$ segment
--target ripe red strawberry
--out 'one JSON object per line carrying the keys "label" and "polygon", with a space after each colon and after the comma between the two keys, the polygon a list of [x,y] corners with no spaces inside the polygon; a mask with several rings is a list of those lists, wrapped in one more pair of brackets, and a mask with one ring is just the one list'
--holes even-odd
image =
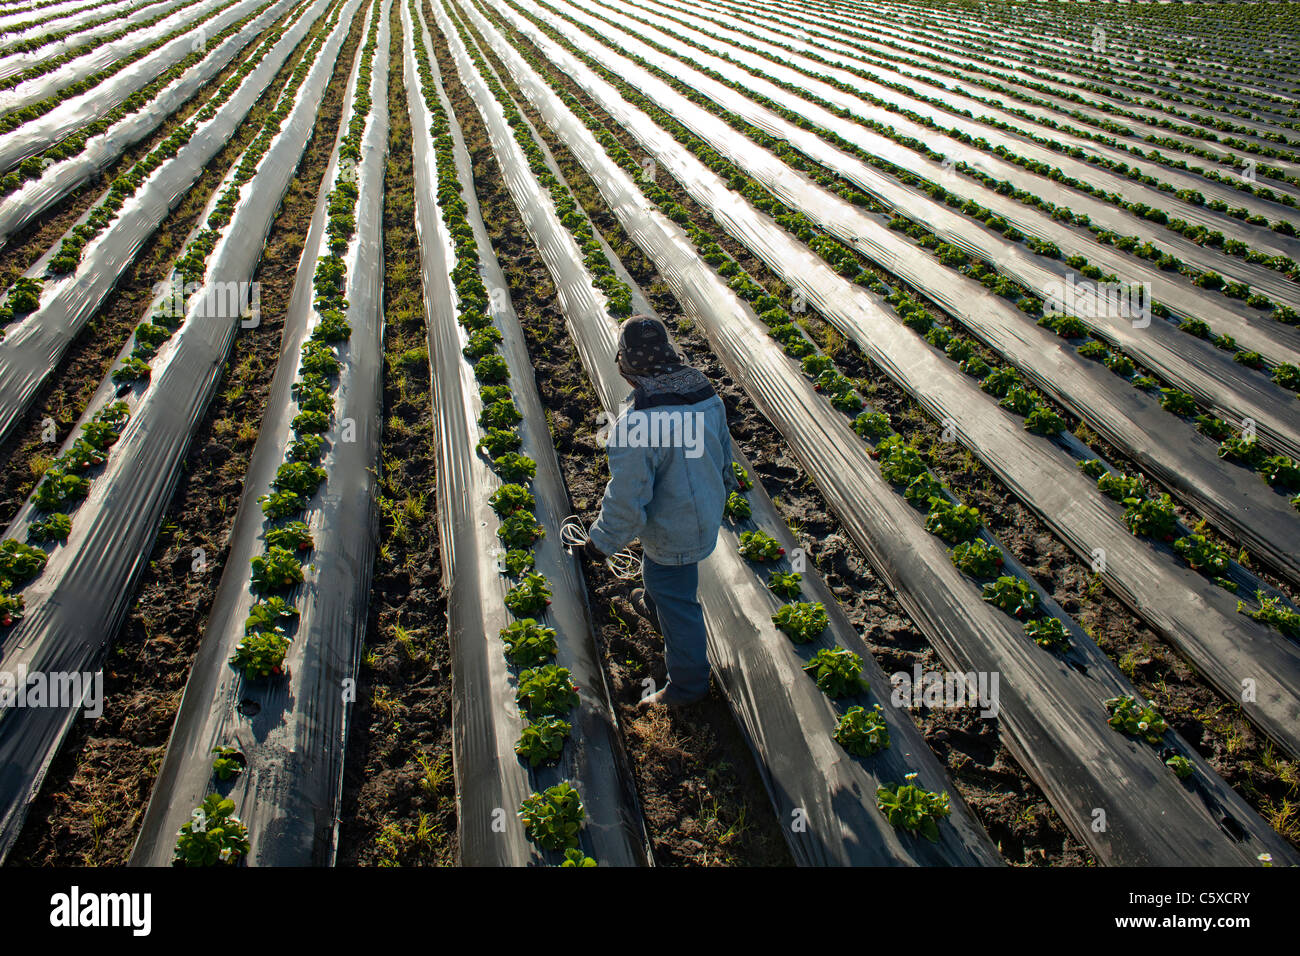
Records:
{"label": "ripe red strawberry", "polygon": [[0,625],[7,627],[11,626],[13,622],[12,616],[6,613],[1,620],[0,618]]}

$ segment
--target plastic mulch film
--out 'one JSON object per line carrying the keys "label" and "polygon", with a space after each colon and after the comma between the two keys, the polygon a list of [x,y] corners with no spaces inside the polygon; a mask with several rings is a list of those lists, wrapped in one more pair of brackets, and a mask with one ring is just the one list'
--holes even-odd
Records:
{"label": "plastic mulch film", "polygon": [[[135,580],[146,566],[164,511],[174,492],[191,437],[216,392],[222,369],[243,318],[243,303],[228,290],[249,287],[276,212],[309,136],[330,74],[325,62],[336,56],[344,34],[336,33],[299,89],[296,103],[245,189],[229,225],[209,258],[204,286],[188,301],[189,311],[203,320],[185,323],[166,345],[169,351],[131,411],[131,417],[75,515],[68,539],[51,553],[42,574],[23,589],[27,615],[5,634],[0,671],[29,674],[77,674],[98,669],[131,605]],[[77,715],[78,707],[10,708],[0,719],[0,857],[7,853],[49,763]],[[29,500],[5,535],[22,540],[36,513]],[[115,383],[106,381],[87,409],[83,422],[114,398]],[[327,3],[319,0],[299,25],[303,33]],[[286,37],[291,51],[302,35]]]}
{"label": "plastic mulch film", "polygon": [[[700,566],[700,595],[709,634],[709,660],[753,751],[793,856],[801,865],[996,865],[1001,859],[906,712],[883,706],[892,746],[869,758],[852,757],[833,739],[839,713],[802,668],[818,649],[840,647],[859,654],[871,692],[840,703],[887,703],[888,680],[811,564],[802,573],[807,599],[823,602],[830,622],[822,638],[798,647],[773,625],[771,616],[782,604],[763,583],[768,569],[790,571],[790,559],[758,569],[738,554],[739,531],[760,528],[775,537],[792,557],[797,544],[758,484],[748,494],[753,514],[744,525],[724,524],[715,551]],[[628,395],[614,362],[618,323],[606,313],[604,296],[594,289],[574,240],[559,223],[550,199],[533,178],[496,103],[469,62],[444,11],[434,6],[463,78],[487,124],[492,145],[502,163],[509,188],[553,278],[567,327],[604,408],[612,413]],[[952,816],[941,824],[938,844],[893,829],[875,806],[877,786],[902,783],[907,773],[917,773],[917,785],[951,794]]]}
{"label": "plastic mulch film", "polygon": [[[134,865],[168,865],[178,831],[209,792],[218,791],[235,802],[237,816],[249,829],[248,865],[278,866],[332,865],[334,858],[347,731],[366,625],[377,528],[375,476],[379,444],[383,325],[382,294],[382,192],[387,149],[388,16],[375,3],[369,16],[381,16],[371,82],[372,105],[357,165],[341,167],[337,147],[325,173],[286,315],[279,361],[248,470],[221,581],[131,860]],[[258,498],[267,493],[292,437],[291,421],[298,410],[293,397],[299,354],[311,331],[317,259],[328,252],[325,226],[330,187],[344,170],[358,188],[355,236],[345,257],[350,338],[341,348],[337,406],[322,465],[328,474],[305,518],[313,539],[305,583],[293,589],[287,601],[299,609],[284,667],[285,677],[252,681],[229,664],[257,596],[249,583],[251,559],[263,552],[266,523]],[[213,778],[213,750],[233,746],[246,762],[243,771],[227,785]],[[363,44],[358,46],[337,140],[346,136],[356,94]],[[339,35],[346,36],[348,16],[344,15]]]}
{"label": "plastic mulch film", "polygon": [[[649,206],[639,188],[607,156],[591,134],[497,34],[492,43],[535,106],[587,170],[627,232],[646,251],[737,380],[781,431],[861,549],[953,670],[1000,675],[1000,719],[1010,747],[1074,833],[1104,864],[1241,865],[1253,863],[1260,851],[1296,855],[1186,743],[1178,743],[1196,768],[1194,786],[1172,775],[1155,747],[1141,747],[1108,726],[1105,699],[1134,691],[1114,666],[1075,625],[1070,654],[1061,659],[1028,641],[1017,622],[980,600],[978,589],[953,566],[940,540],[922,529],[922,516],[887,484],[842,415],[829,415],[823,400],[763,330],[750,309],[702,261],[681,231]],[[519,18],[509,18],[549,55],[561,53]],[[646,121],[621,108],[617,118],[632,130]],[[581,68],[565,61],[575,79]]]}

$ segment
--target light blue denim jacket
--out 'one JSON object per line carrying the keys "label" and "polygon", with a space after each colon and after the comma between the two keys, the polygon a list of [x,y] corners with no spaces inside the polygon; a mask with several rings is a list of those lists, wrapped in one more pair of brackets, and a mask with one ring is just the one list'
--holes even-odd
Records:
{"label": "light blue denim jacket", "polygon": [[606,556],[615,553],[639,536],[643,553],[657,564],[676,566],[699,562],[714,551],[728,491],[738,486],[731,469],[731,442],[722,400],[716,395],[692,405],[664,405],[638,411],[628,402],[610,430],[606,447],[611,477],[604,493],[600,513],[588,532],[593,542]]}

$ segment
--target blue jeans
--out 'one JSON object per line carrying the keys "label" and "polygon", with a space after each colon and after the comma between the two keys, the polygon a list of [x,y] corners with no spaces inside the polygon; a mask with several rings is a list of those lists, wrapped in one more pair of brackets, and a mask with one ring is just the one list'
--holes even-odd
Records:
{"label": "blue jeans", "polygon": [[702,608],[697,599],[698,581],[698,565],[694,563],[672,566],[658,564],[643,555],[642,576],[650,608],[658,617],[665,647],[665,660],[669,684],[675,692],[685,696],[702,696],[708,693],[710,671],[707,655],[707,637]]}

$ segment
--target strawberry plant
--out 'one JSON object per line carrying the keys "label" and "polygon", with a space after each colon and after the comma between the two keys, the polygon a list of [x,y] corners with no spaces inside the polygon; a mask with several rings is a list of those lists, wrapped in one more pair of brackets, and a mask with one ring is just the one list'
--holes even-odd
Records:
{"label": "strawberry plant", "polygon": [[1065,429],[1065,420],[1045,406],[1040,404],[1033,408],[1026,418],[1024,424],[1025,429],[1033,433],[1049,437],[1057,435]]}
{"label": "strawberry plant", "polygon": [[560,865],[561,868],[572,867],[590,868],[598,866],[597,861],[593,858],[586,855],[579,849],[575,848],[570,848],[565,850],[565,857],[563,861]]}
{"label": "strawberry plant", "polygon": [[268,547],[302,551],[309,550],[314,546],[314,540],[306,523],[299,520],[265,531],[265,541]]}
{"label": "strawberry plant", "polygon": [[936,501],[943,500],[943,486],[939,481],[927,472],[919,475],[912,479],[903,492],[905,499],[914,504],[928,509],[931,505],[932,499]]}
{"label": "strawberry plant", "polygon": [[1174,754],[1167,759],[1165,763],[1175,774],[1180,779],[1184,779],[1192,775],[1194,771],[1194,766],[1188,758],[1182,755]]}
{"label": "strawberry plant", "polygon": [[479,425],[484,428],[507,428],[515,425],[522,421],[522,416],[513,400],[499,401],[485,407],[478,418]]}
{"label": "strawberry plant", "polygon": [[1099,479],[1102,475],[1107,474],[1107,470],[1103,462],[1098,459],[1081,459],[1076,463],[1080,470],[1087,476],[1095,480]]}
{"label": "strawberry plant", "polygon": [[283,631],[284,625],[298,617],[299,611],[282,597],[274,596],[253,604],[244,625],[245,632],[260,631]]}
{"label": "strawberry plant", "polygon": [[736,522],[747,520],[751,516],[752,510],[749,501],[741,494],[737,492],[730,492],[724,506],[724,514]]}
{"label": "strawberry plant", "polygon": [[532,768],[558,761],[571,730],[570,723],[558,717],[541,717],[531,722],[524,727],[515,749],[516,754],[527,761]]}
{"label": "strawberry plant", "polygon": [[1149,536],[1163,541],[1172,541],[1177,519],[1174,510],[1174,505],[1169,495],[1163,492],[1159,498],[1140,501],[1134,498],[1126,498],[1124,502],[1125,506],[1124,521],[1133,534]]}
{"label": "strawberry plant", "polygon": [[309,341],[302,349],[300,369],[304,376],[311,375],[316,375],[328,378],[337,374],[341,367],[340,361],[332,349],[321,343]]}
{"label": "strawberry plant", "polygon": [[880,461],[881,475],[892,484],[906,486],[917,477],[926,473],[928,469],[916,448],[903,442],[900,436],[891,435],[877,444],[874,450]]}
{"label": "strawberry plant", "polygon": [[287,452],[288,461],[297,461],[310,463],[319,461],[324,449],[324,437],[318,434],[308,434],[295,438],[291,443]]}
{"label": "strawberry plant", "polygon": [[978,510],[970,506],[962,504],[953,505],[945,499],[933,498],[925,523],[925,529],[950,544],[967,541],[974,537],[983,524]]}
{"label": "strawberry plant", "polygon": [[966,374],[976,378],[983,378],[989,373],[991,368],[987,362],[978,354],[973,354],[961,362],[960,368]]}
{"label": "strawberry plant", "polygon": [[863,404],[863,400],[856,392],[849,390],[832,394],[831,403],[837,410],[851,414],[861,411]]}
{"label": "strawberry plant", "polygon": [[500,569],[511,576],[516,578],[535,567],[535,555],[533,551],[521,549],[511,549],[499,557],[498,564]]}
{"label": "strawberry plant", "polygon": [[990,577],[996,574],[1004,561],[1003,555],[997,547],[980,539],[959,543],[950,552],[950,557],[956,567],[965,573],[978,578]]}
{"label": "strawberry plant", "polygon": [[832,368],[834,362],[827,356],[818,354],[805,357],[801,360],[801,366],[804,372],[811,377],[815,378],[828,369]]}
{"label": "strawberry plant", "polygon": [[535,498],[531,492],[521,484],[508,483],[501,486],[489,499],[489,505],[500,518],[518,511],[531,509],[535,504]]}
{"label": "strawberry plant", "polygon": [[874,412],[864,412],[855,418],[852,424],[854,431],[867,441],[875,442],[889,434],[891,429],[890,417],[884,413]]}
{"label": "strawberry plant", "polygon": [[1197,427],[1199,431],[1216,441],[1223,441],[1231,435],[1231,427],[1229,423],[1211,415],[1202,414],[1196,416]]}
{"label": "strawberry plant", "polygon": [[323,467],[311,465],[305,462],[287,462],[280,465],[271,484],[274,490],[294,493],[304,498],[311,497],[327,476],[327,472]]}
{"label": "strawberry plant", "polygon": [[24,600],[21,595],[6,594],[0,588],[0,626],[9,627],[23,618]]}
{"label": "strawberry plant", "polygon": [[786,553],[777,540],[760,529],[741,533],[739,552],[742,556],[751,561],[762,562],[775,561]]}
{"label": "strawberry plant", "polygon": [[288,588],[303,581],[303,570],[298,558],[294,552],[282,547],[270,546],[265,554],[251,558],[253,590],[258,593],[266,593]]}
{"label": "strawberry plant", "polygon": [[233,815],[235,803],[214,793],[207,796],[199,807],[193,812],[191,820],[181,826],[175,850],[174,864],[192,867],[236,864],[251,849],[247,837],[247,827]]}
{"label": "strawberry plant", "polygon": [[476,449],[485,451],[489,457],[495,458],[506,453],[517,451],[521,445],[521,438],[516,430],[508,428],[489,428],[485,434],[476,445]]}
{"label": "strawberry plant", "polygon": [[947,792],[935,794],[910,783],[917,775],[911,772],[905,776],[910,782],[900,786],[887,785],[879,787],[876,794],[878,807],[892,826],[918,833],[934,843],[939,841],[938,822],[951,814]]}
{"label": "strawberry plant", "polygon": [[1187,393],[1175,388],[1162,388],[1160,402],[1162,408],[1175,414],[1183,416],[1189,416],[1195,413],[1196,406],[1194,397]]}
{"label": "strawberry plant", "polygon": [[531,719],[546,716],[563,715],[578,705],[579,699],[576,686],[571,679],[569,669],[553,664],[548,664],[536,668],[523,670],[519,675],[516,699],[521,711]]}
{"label": "strawberry plant", "polygon": [[242,772],[246,764],[246,760],[237,748],[225,746],[218,746],[211,751],[217,756],[213,763],[213,772],[220,781],[229,781]]}
{"label": "strawberry plant", "polygon": [[812,676],[820,689],[829,697],[836,698],[866,692],[870,686],[860,677],[863,667],[861,658],[853,652],[843,648],[831,649],[823,648],[807,663],[803,666],[803,670]]}
{"label": "strawberry plant", "polygon": [[545,536],[545,529],[530,511],[522,509],[511,513],[503,519],[496,534],[509,550],[524,549]]}
{"label": "strawberry plant", "polygon": [[1222,575],[1227,572],[1231,559],[1227,550],[1209,540],[1202,534],[1189,534],[1174,541],[1174,548],[1193,569],[1213,575]]}
{"label": "strawberry plant", "polygon": [[1001,576],[994,581],[984,585],[982,596],[983,600],[1018,618],[1023,618],[1038,607],[1038,594],[1024,581],[1011,576]]}
{"label": "strawberry plant", "polygon": [[1285,490],[1293,490],[1300,489],[1300,468],[1294,459],[1284,455],[1275,455],[1266,457],[1259,465],[1258,470],[1261,475],[1269,484]]}
{"label": "strawberry plant", "polygon": [[506,644],[506,656],[512,664],[522,667],[533,667],[543,664],[557,653],[556,633],[554,629],[540,625],[535,619],[526,618],[512,623],[500,631],[500,636]]}
{"label": "strawberry plant", "polygon": [[71,530],[71,518],[64,513],[54,512],[29,525],[27,537],[28,542],[61,542],[66,540]]}
{"label": "strawberry plant", "polygon": [[772,617],[773,623],[796,643],[807,643],[823,633],[828,624],[828,618],[822,602],[799,602],[784,605]]}
{"label": "strawberry plant", "polygon": [[1283,606],[1279,597],[1270,597],[1262,590],[1258,590],[1256,596],[1261,605],[1256,611],[1248,611],[1244,602],[1239,601],[1237,607],[1238,612],[1245,613],[1254,620],[1276,627],[1288,637],[1300,638],[1300,614]]}
{"label": "strawberry plant", "polygon": [[536,472],[536,464],[534,460],[516,452],[508,452],[494,459],[493,466],[499,476],[506,482],[519,482],[534,479]]}
{"label": "strawberry plant", "polygon": [[1149,743],[1158,743],[1168,727],[1167,723],[1155,709],[1149,705],[1140,705],[1132,695],[1124,695],[1104,701],[1109,716],[1108,723],[1112,728],[1131,735],[1144,737]]}
{"label": "strawberry plant", "polygon": [[34,505],[42,512],[64,512],[68,504],[84,499],[89,494],[89,481],[84,477],[66,472],[56,465],[48,469],[43,480],[33,496]]}
{"label": "strawberry plant", "polygon": [[551,590],[545,577],[539,573],[527,573],[518,584],[507,592],[504,600],[507,607],[515,616],[522,618],[537,614],[550,604]]}
{"label": "strawberry plant", "polygon": [[1231,435],[1220,443],[1218,456],[1226,460],[1232,460],[1240,462],[1250,467],[1255,467],[1264,459],[1265,453],[1256,440]]}
{"label": "strawberry plant", "polygon": [[1021,382],[1019,375],[1014,369],[1006,366],[996,369],[987,375],[980,383],[980,389],[999,398],[1003,398],[1015,387],[1019,386]]}
{"label": "strawberry plant", "polygon": [[1289,363],[1280,363],[1273,369],[1272,381],[1284,388],[1294,391],[1300,391],[1300,366]]}
{"label": "strawberry plant", "polygon": [[749,491],[753,486],[752,481],[747,471],[737,462],[733,461],[731,466],[733,475],[738,483],[739,487],[741,491]]}
{"label": "strawberry plant", "polygon": [[564,781],[539,793],[535,792],[523,802],[519,810],[528,838],[544,849],[555,850],[578,847],[578,835],[585,813],[579,794],[568,782]]}
{"label": "strawberry plant", "polygon": [[1039,405],[1039,396],[1034,392],[1019,386],[1014,386],[1008,390],[999,402],[999,406],[1007,409],[1018,415],[1026,416]]}
{"label": "strawberry plant", "polygon": [[283,663],[290,643],[289,639],[281,633],[273,631],[257,631],[246,634],[237,646],[230,662],[233,666],[242,671],[245,677],[251,679],[261,679],[282,674]]}
{"label": "strawberry plant", "polygon": [[801,590],[801,574],[797,572],[786,573],[773,570],[769,574],[767,586],[774,594],[787,600],[791,600],[799,595]]}
{"label": "strawberry plant", "polygon": [[317,343],[336,343],[348,340],[351,334],[351,328],[343,313],[336,309],[326,309],[321,313],[322,317],[310,335],[310,341]]}
{"label": "strawberry plant", "polygon": [[1142,499],[1145,495],[1144,485],[1140,477],[1131,477],[1120,473],[1104,472],[1097,479],[1098,490],[1116,501],[1124,501],[1130,498]]}
{"label": "strawberry plant", "polygon": [[1024,626],[1024,632],[1040,646],[1049,649],[1066,650],[1069,646],[1069,639],[1063,623],[1060,619],[1053,617],[1044,617],[1027,621]]}
{"label": "strawberry plant", "polygon": [[82,474],[106,462],[107,458],[106,452],[96,447],[84,438],[79,437],[58,460],[60,468],[69,474]]}
{"label": "strawberry plant", "polygon": [[505,359],[497,354],[491,354],[479,359],[474,365],[474,374],[481,382],[494,383],[501,383],[507,381],[510,376],[509,368]]}
{"label": "strawberry plant", "polygon": [[258,500],[265,516],[274,520],[282,519],[301,512],[306,507],[307,499],[295,492],[287,491],[276,491],[269,494],[260,496]]}
{"label": "strawberry plant", "polygon": [[475,331],[470,334],[467,345],[462,349],[462,353],[470,360],[477,360],[495,351],[496,345],[502,341],[502,334],[494,327],[489,326]]}
{"label": "strawberry plant", "polygon": [[1096,360],[1101,360],[1110,352],[1103,343],[1095,340],[1091,340],[1079,346],[1078,351],[1079,355],[1085,358]]}
{"label": "strawberry plant", "polygon": [[19,586],[37,575],[45,568],[48,557],[45,551],[13,539],[5,539],[0,545],[0,578],[7,580]]}
{"label": "strawberry plant", "polygon": [[848,752],[856,756],[868,757],[890,746],[890,738],[880,705],[876,704],[870,711],[862,706],[853,706],[846,711],[837,724],[834,737]]}
{"label": "strawberry plant", "polygon": [[1124,377],[1128,377],[1134,375],[1136,368],[1132,360],[1122,353],[1114,352],[1108,352],[1107,356],[1103,360],[1104,364],[1114,372]]}
{"label": "strawberry plant", "polygon": [[329,430],[329,415],[323,411],[305,410],[298,413],[291,422],[291,427],[296,435],[317,434],[323,434]]}

